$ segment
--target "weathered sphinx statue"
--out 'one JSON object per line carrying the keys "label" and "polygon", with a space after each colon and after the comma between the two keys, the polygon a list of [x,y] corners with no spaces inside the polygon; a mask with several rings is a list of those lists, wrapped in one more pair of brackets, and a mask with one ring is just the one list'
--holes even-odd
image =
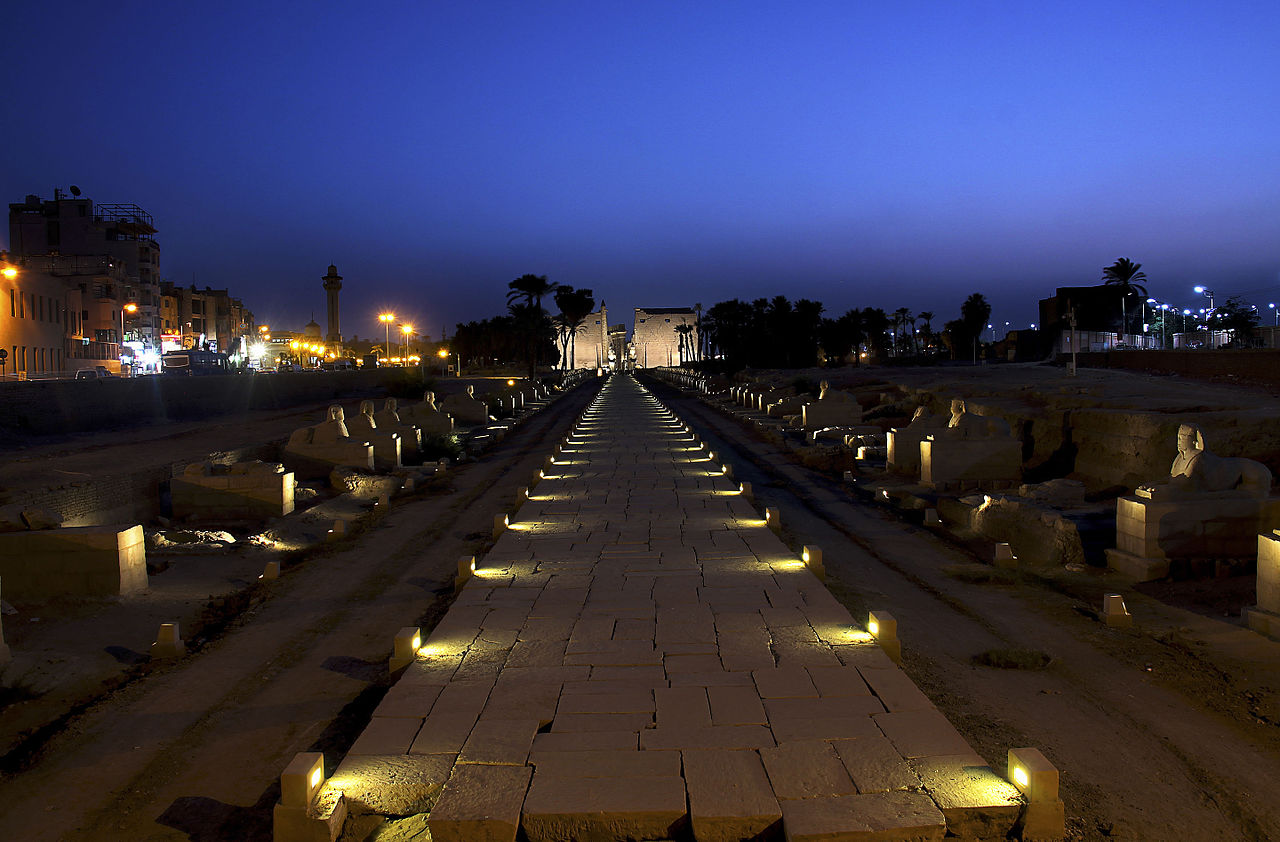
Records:
{"label": "weathered sphinx statue", "polygon": [[309,478],[326,475],[334,466],[346,466],[368,471],[373,470],[373,446],[365,439],[352,438],[346,425],[342,408],[338,405],[330,405],[326,420],[316,425],[304,427],[294,431],[284,449],[284,463],[303,477]]}
{"label": "weathered sphinx statue", "polygon": [[1116,548],[1107,550],[1108,566],[1126,576],[1139,581],[1161,578],[1170,574],[1174,561],[1192,564],[1202,560],[1252,560],[1258,556],[1258,536],[1280,527],[1280,499],[1270,497],[1272,474],[1266,466],[1252,459],[1217,456],[1207,448],[1202,430],[1194,424],[1182,424],[1177,431],[1177,452],[1166,479],[1140,486],[1133,495],[1117,499],[1116,522]]}
{"label": "weathered sphinx statue", "polygon": [[968,412],[964,400],[954,399],[951,403],[951,417],[946,427],[926,435],[920,443],[921,483],[942,490],[974,488],[992,489],[1009,487],[1021,481],[1021,443],[1013,437],[1008,423],[1001,419]]}
{"label": "weathered sphinx statue", "polygon": [[1242,496],[1265,498],[1269,495],[1272,482],[1272,473],[1264,464],[1248,458],[1218,456],[1207,449],[1202,431],[1196,425],[1184,424],[1179,427],[1177,441],[1178,452],[1171,466],[1169,478],[1161,483],[1144,485],[1138,489],[1139,495],[1155,500],[1184,498],[1207,494],[1220,494],[1229,492]]}

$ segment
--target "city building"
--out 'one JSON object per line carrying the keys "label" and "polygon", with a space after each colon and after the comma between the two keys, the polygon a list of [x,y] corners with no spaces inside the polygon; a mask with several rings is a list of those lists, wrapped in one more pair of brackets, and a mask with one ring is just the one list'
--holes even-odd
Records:
{"label": "city building", "polygon": [[[636,308],[632,344],[635,366],[639,368],[649,368],[663,366],[674,366],[696,359],[699,340],[697,329],[698,318],[694,308]],[[681,331],[681,326],[689,326]]]}
{"label": "city building", "polygon": [[[158,349],[160,328],[160,246],[153,237],[157,232],[152,215],[137,205],[129,203],[97,203],[80,195],[79,189],[73,186],[69,197],[57,188],[51,201],[29,194],[23,203],[9,204],[10,251],[19,258],[46,255],[90,257],[108,256],[122,271],[123,282],[112,289],[117,310],[128,302],[134,304],[125,325],[126,341],[140,343],[139,348]],[[111,329],[112,324],[92,325],[94,331]],[[111,319],[118,328],[118,316]]]}
{"label": "city building", "polygon": [[160,286],[160,320],[162,325],[161,342],[164,351],[182,348],[201,348],[232,354],[245,354],[247,342],[256,338],[257,329],[253,315],[239,298],[233,297],[226,289],[198,288],[194,285],[183,287],[164,280]]}
{"label": "city building", "polygon": [[126,362],[130,373],[159,370],[161,352],[180,348],[205,347],[230,353],[237,364],[254,332],[253,313],[225,290],[181,288],[159,279],[160,251],[152,216],[136,204],[94,203],[73,186],[69,196],[56,189],[52,201],[29,194],[23,202],[9,204],[10,251],[2,254],[4,273],[0,291],[12,304],[0,312],[0,346],[6,350],[3,372],[20,376],[66,376],[85,368],[103,368],[119,374]]}

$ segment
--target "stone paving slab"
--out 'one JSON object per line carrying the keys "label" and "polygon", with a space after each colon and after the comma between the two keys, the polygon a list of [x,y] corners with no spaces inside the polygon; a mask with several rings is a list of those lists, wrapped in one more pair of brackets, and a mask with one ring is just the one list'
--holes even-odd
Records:
{"label": "stone paving slab", "polygon": [[788,839],[936,839],[946,834],[1002,836],[1023,809],[1021,797],[974,754],[962,737],[773,532],[696,440],[629,376],[613,376],[486,556],[377,711],[334,778],[350,787],[357,804],[428,810],[432,838],[496,840],[641,839],[723,840],[781,835]]}

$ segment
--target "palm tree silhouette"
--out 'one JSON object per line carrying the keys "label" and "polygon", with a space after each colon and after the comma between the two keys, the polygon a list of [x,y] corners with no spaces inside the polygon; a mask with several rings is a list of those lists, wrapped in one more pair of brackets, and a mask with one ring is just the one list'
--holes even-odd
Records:
{"label": "palm tree silhouette", "polygon": [[1136,298],[1144,301],[1147,296],[1147,289],[1143,283],[1148,278],[1141,270],[1141,264],[1122,257],[1113,264],[1103,269],[1102,279],[1106,285],[1116,286],[1120,295],[1122,315],[1121,326],[1121,335],[1128,333],[1126,300]]}

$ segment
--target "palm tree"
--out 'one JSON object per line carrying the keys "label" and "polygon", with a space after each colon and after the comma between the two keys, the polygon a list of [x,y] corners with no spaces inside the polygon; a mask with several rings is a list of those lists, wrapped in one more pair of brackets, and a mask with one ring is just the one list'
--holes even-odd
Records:
{"label": "palm tree", "polygon": [[1106,285],[1112,285],[1117,287],[1120,295],[1122,315],[1121,326],[1121,335],[1128,333],[1126,300],[1134,298],[1145,300],[1148,294],[1144,283],[1148,278],[1141,270],[1141,264],[1122,257],[1113,264],[1103,269],[1102,279]]}
{"label": "palm tree", "polygon": [[561,337],[564,348],[564,360],[567,369],[574,360],[576,353],[576,334],[586,319],[594,310],[594,298],[592,289],[578,289],[565,285],[559,285],[554,292],[554,300],[560,311],[560,317],[556,320],[561,331]]}
{"label": "palm tree", "polygon": [[683,323],[675,325],[674,329],[678,336],[678,349],[680,364],[692,360],[694,326],[688,323]]}
{"label": "palm tree", "polygon": [[932,338],[931,320],[936,316],[932,311],[922,311],[918,314],[918,318],[924,321],[924,333],[927,339],[926,341]]}
{"label": "palm tree", "polygon": [[[546,296],[554,293],[558,285],[551,283],[545,275],[526,274],[508,283],[507,304],[513,315],[518,317],[517,321],[527,328],[527,351],[530,381],[536,376],[538,349],[538,336],[544,320],[541,301]],[[516,309],[520,307],[524,307],[520,312]]]}

